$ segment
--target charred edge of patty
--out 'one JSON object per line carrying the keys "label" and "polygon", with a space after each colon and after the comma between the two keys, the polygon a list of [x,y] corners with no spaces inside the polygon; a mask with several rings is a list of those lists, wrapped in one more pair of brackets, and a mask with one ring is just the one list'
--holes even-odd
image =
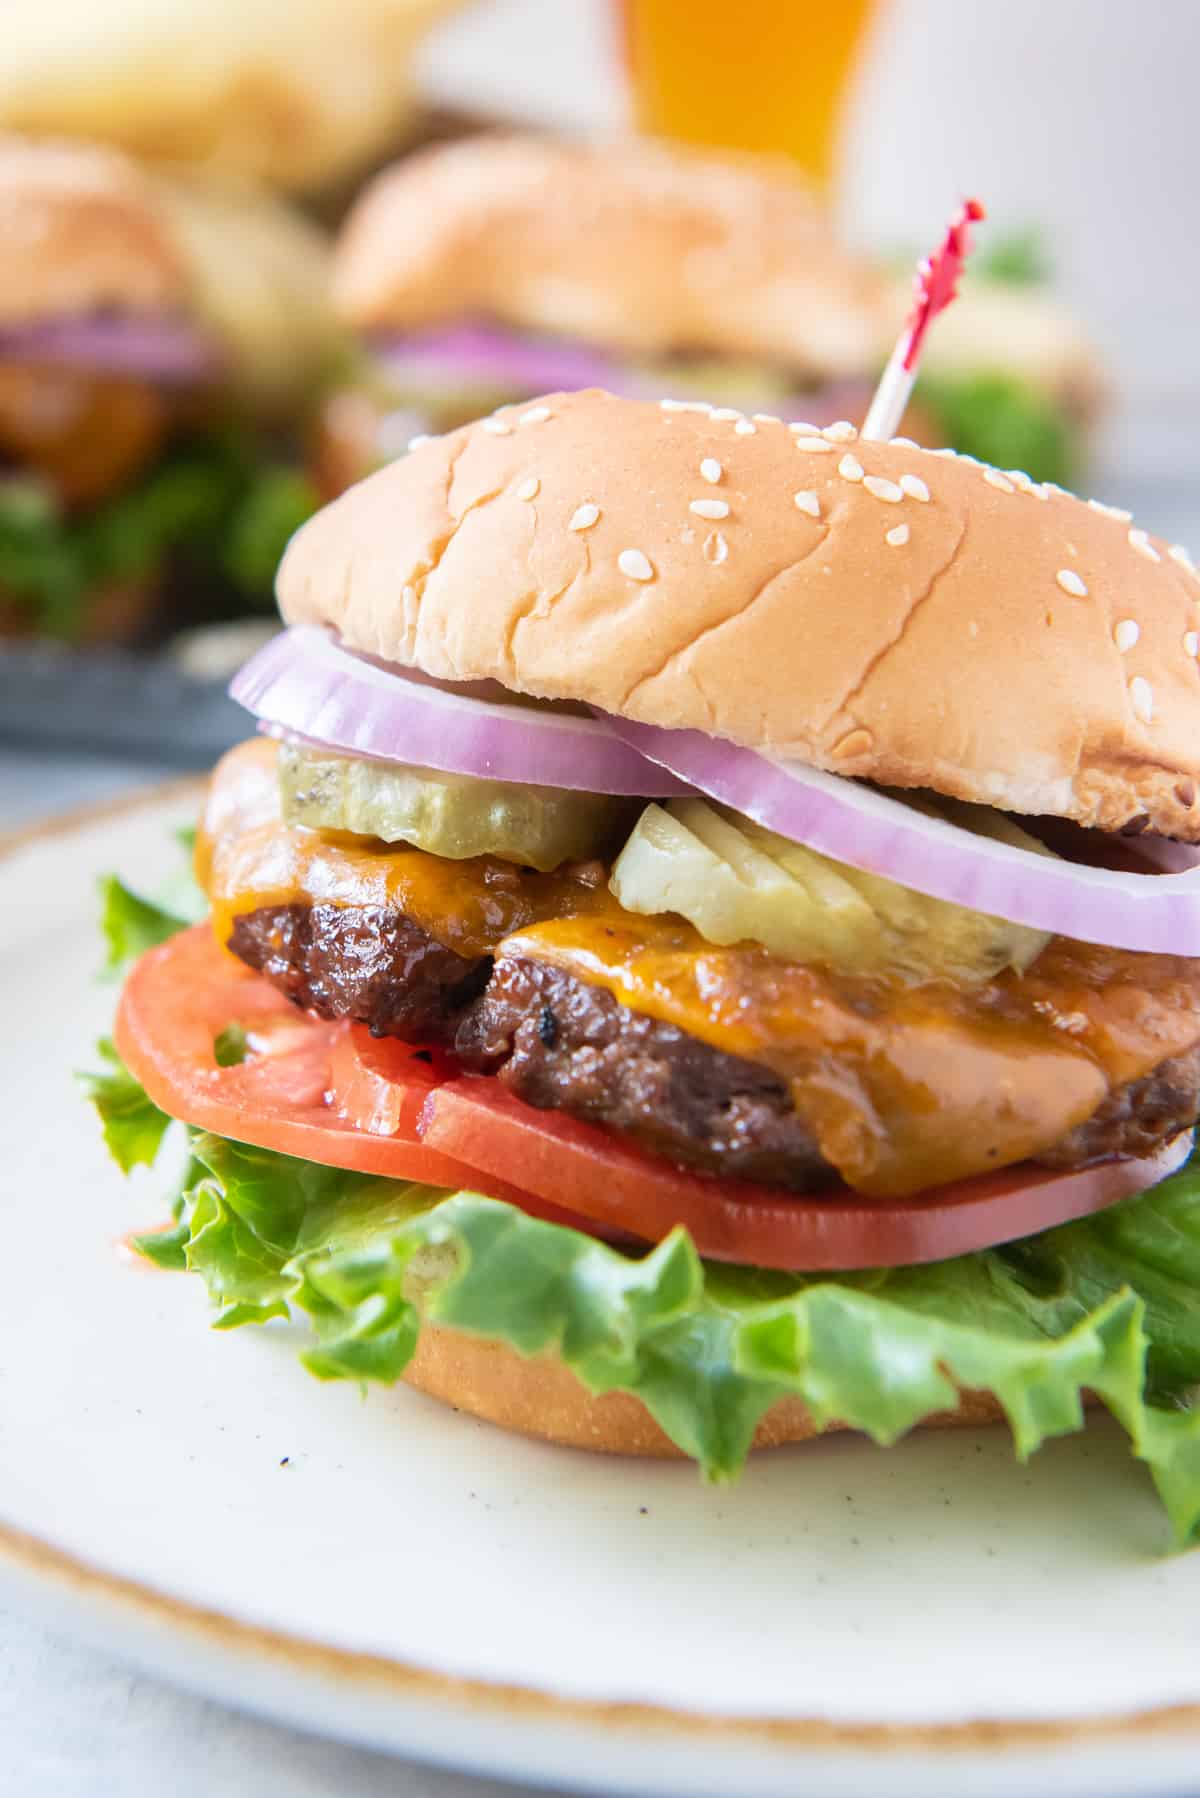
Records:
{"label": "charred edge of patty", "polygon": [[463,1012],[452,1046],[466,1068],[494,1074],[519,1097],[538,1108],[560,1110],[607,1127],[676,1162],[802,1191],[828,1186],[836,1177],[793,1108],[786,1086],[769,1068],[711,1047],[677,1027],[627,1009],[608,993],[548,964],[525,958],[500,959],[485,992]]}
{"label": "charred edge of patty", "polygon": [[465,958],[440,944],[420,926],[395,908],[355,908],[298,903],[256,910],[237,918],[227,947],[245,963],[264,975],[297,1005],[329,1019],[348,1018],[367,1025],[373,1034],[430,1043],[448,1043],[461,1010],[484,991],[491,973],[491,957]]}
{"label": "charred edge of patty", "polygon": [[[523,957],[461,957],[396,909],[299,904],[259,909],[236,919],[228,947],[299,1005],[327,1018],[352,1018],[378,1035],[452,1047],[468,1069],[495,1075],[525,1102],[610,1128],[675,1163],[804,1192],[827,1187],[838,1179],[793,1108],[785,1083],[766,1067],[714,1048],[677,1027],[630,1010],[608,993],[546,963]],[[1094,1114],[1035,1159],[1046,1166],[1070,1170],[1114,1158],[1146,1156],[1196,1121],[1200,1110],[1200,1046],[1111,1092]]]}

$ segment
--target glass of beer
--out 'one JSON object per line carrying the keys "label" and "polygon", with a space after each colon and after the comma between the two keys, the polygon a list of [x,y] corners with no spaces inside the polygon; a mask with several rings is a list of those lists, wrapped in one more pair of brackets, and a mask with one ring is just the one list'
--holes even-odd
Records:
{"label": "glass of beer", "polygon": [[872,7],[872,0],[723,0],[620,0],[626,55],[633,91],[636,124],[644,132],[703,145],[788,153],[825,189],[833,180],[842,102]]}

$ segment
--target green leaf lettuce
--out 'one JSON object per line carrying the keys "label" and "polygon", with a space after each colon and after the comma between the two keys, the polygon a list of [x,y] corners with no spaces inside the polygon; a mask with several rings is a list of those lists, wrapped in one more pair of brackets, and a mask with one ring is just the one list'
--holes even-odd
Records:
{"label": "green leaf lettuce", "polygon": [[999,469],[1021,469],[1037,481],[1049,481],[1069,487],[1080,472],[1081,452],[1077,434],[1060,399],[1020,377],[998,370],[982,369],[976,373],[952,376],[929,374],[918,380],[914,398],[936,417],[944,442]]}
{"label": "green leaf lettuce", "polygon": [[130,485],[90,508],[66,513],[43,483],[17,475],[0,482],[0,586],[7,600],[22,607],[39,631],[70,640],[81,634],[92,595],[107,586],[156,579],[168,557],[181,557],[209,583],[230,588],[240,604],[266,609],[271,605],[275,571],[290,535],[318,505],[318,496],[307,479],[244,427],[236,426],[179,441]]}
{"label": "green leaf lettuce", "polygon": [[[1009,1421],[1019,1456],[1083,1424],[1083,1394],[1095,1392],[1129,1434],[1133,1451],[1150,1469],[1180,1544],[1200,1542],[1200,1411],[1188,1406],[1200,1376],[1200,1163],[1144,1196],[1010,1246],[934,1265],[841,1276],[792,1276],[702,1262],[682,1229],[638,1259],[498,1201],[330,1169],[192,1131],[192,1159],[179,1194],[177,1231],[146,1244],[161,1265],[185,1266],[205,1279],[222,1329],[303,1310],[314,1331],[303,1361],[318,1378],[393,1381],[403,1373],[426,1319],[505,1343],[522,1355],[557,1354],[591,1392],[632,1392],[714,1481],[737,1475],[759,1420],[778,1398],[799,1397],[819,1423],[841,1420],[885,1444],[956,1401],[960,1388],[993,1393]],[[96,1081],[91,1092],[119,1158],[145,1160],[152,1130],[133,1105],[128,1077]]]}
{"label": "green leaf lettuce", "polygon": [[[134,891],[115,875],[101,876],[98,882],[101,910],[101,933],[107,950],[101,976],[111,980],[125,971],[141,954],[201,919],[207,912],[207,902],[193,875],[191,865],[196,833],[190,826],[173,833],[178,847],[183,853],[165,879],[158,898],[152,900]],[[232,1035],[221,1051],[228,1057],[220,1066],[240,1058]]]}
{"label": "green leaf lettuce", "polygon": [[172,1120],[151,1101],[138,1081],[126,1070],[110,1040],[102,1039],[97,1045],[97,1054],[105,1066],[101,1071],[78,1075],[81,1088],[100,1116],[105,1143],[121,1170],[128,1174],[137,1165],[151,1166],[156,1160],[166,1132]]}

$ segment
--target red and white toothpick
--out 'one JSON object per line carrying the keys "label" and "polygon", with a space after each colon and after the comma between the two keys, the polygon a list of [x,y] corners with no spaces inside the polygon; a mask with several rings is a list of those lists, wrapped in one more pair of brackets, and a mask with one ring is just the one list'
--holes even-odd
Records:
{"label": "red and white toothpick", "polygon": [[932,321],[956,296],[958,282],[971,247],[971,224],[985,219],[984,207],[975,199],[968,199],[959,209],[937,251],[918,265],[913,307],[881,378],[859,436],[866,440],[886,440],[897,433],[914,384],[923,340]]}

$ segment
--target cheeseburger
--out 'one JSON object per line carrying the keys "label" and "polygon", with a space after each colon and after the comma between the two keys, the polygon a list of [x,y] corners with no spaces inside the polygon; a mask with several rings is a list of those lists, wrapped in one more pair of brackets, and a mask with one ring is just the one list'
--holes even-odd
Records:
{"label": "cheeseburger", "polygon": [[268,603],[275,563],[289,535],[316,503],[299,465],[304,418],[330,368],[335,329],[325,303],[326,247],[319,234],[277,202],[193,180],[153,176],[116,153],[92,146],[0,137],[0,435],[0,632],[39,633],[86,641],[134,636],[144,628],[170,574],[172,609],[186,598],[210,612]]}
{"label": "cheeseburger", "polygon": [[306,1364],[322,1376],[408,1381],[504,1427],[595,1450],[693,1455],[714,1478],[734,1473],[749,1449],[852,1426],[886,1443],[920,1422],[1007,1417],[1020,1453],[1080,1424],[1088,1395],[1109,1406],[1150,1468],[1181,1540],[1200,1529],[1200,1189],[1186,1167],[1200,1102],[1200,901],[1189,843],[1200,838],[1200,577],[1186,553],[1132,526],[1127,515],[952,454],[680,401],[641,403],[595,391],[552,395],[433,439],[321,511],[291,542],[277,584],[286,630],[239,674],[233,690],[263,727],[215,770],[195,846],[210,917],[187,930],[139,905],[137,929],[165,936],[132,966],[119,1004],[112,1069],[93,1088],[118,1158],[148,1161],[174,1118],[192,1145],[172,1229],[141,1244],[156,1261],[201,1273],[227,1326],[306,1310],[316,1331]]}
{"label": "cheeseburger", "polygon": [[[700,397],[745,410],[780,411],[821,423],[861,417],[911,301],[911,275],[854,253],[835,234],[820,202],[793,165],[781,158],[706,152],[636,140],[601,145],[530,137],[483,136],[425,150],[377,177],[352,211],[335,251],[334,304],[363,347],[361,377],[330,402],[322,435],[322,480],[330,494],[402,451],[410,435],[460,424],[495,405],[560,388],[599,386],[630,397]],[[1062,482],[1077,465],[1101,395],[1094,357],[1078,326],[1043,291],[1027,246],[1009,244],[974,269],[962,301],[941,324],[905,426],[910,435]]]}

